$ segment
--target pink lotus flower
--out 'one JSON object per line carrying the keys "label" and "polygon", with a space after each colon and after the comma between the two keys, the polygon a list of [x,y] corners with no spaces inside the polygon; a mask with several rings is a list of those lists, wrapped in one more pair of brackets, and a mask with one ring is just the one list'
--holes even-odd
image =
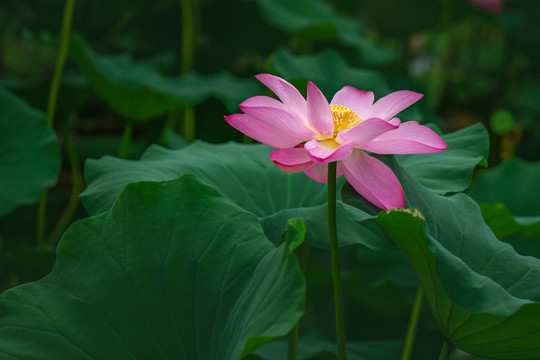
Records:
{"label": "pink lotus flower", "polygon": [[275,93],[281,101],[265,96],[255,96],[244,101],[240,107],[244,114],[235,114],[224,117],[229,124],[246,135],[264,144],[278,149],[271,153],[270,158],[281,170],[288,172],[303,172],[315,181],[326,183],[328,163],[337,162],[337,177],[344,175],[349,183],[370,202],[383,209],[404,207],[405,201],[403,190],[396,175],[382,162],[364,151],[380,154],[432,153],[444,150],[448,147],[434,131],[415,122],[401,122],[395,115],[420,99],[424,95],[409,91],[397,91],[386,96],[374,103],[374,92],[363,91],[347,86],[335,94],[330,104],[320,90],[310,81],[307,86],[307,100],[287,81],[269,74],[260,74],[255,77]]}

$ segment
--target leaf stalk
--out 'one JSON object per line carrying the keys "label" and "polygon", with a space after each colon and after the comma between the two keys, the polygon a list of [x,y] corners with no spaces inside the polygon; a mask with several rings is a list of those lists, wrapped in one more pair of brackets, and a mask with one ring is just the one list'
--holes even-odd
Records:
{"label": "leaf stalk", "polygon": [[445,339],[443,342],[439,358],[439,360],[448,360],[450,351],[450,347],[448,341]]}
{"label": "leaf stalk", "polygon": [[409,360],[411,356],[414,345],[415,336],[416,336],[421,309],[423,301],[423,291],[421,286],[419,286],[417,292],[416,296],[411,313],[411,316],[409,320],[405,341],[404,347],[402,353],[401,360]]}
{"label": "leaf stalk", "polygon": [[[56,110],[57,99],[63,70],[66,60],[69,47],[69,41],[71,33],[71,27],[75,2],[75,0],[66,0],[63,16],[62,26],[60,38],[60,46],[49,94],[46,115],[47,122],[52,129],[54,126],[54,121]],[[39,200],[38,206],[37,223],[36,227],[37,243],[41,245],[44,242],[47,195],[47,189],[42,194]]]}
{"label": "leaf stalk", "polygon": [[336,211],[336,174],[337,162],[332,162],[328,164],[328,222],[329,236],[331,255],[332,274],[334,290],[335,313],[336,319],[336,334],[338,350],[338,360],[347,360],[346,348],[344,319],[342,282],[340,272],[339,249],[337,232]]}

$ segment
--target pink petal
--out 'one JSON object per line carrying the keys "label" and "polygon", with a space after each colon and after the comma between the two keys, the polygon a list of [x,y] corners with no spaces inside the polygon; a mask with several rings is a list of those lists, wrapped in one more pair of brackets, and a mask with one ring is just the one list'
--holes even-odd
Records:
{"label": "pink petal", "polygon": [[399,126],[401,124],[401,120],[398,118],[392,118],[392,119],[388,121],[391,124],[395,126]]}
{"label": "pink petal", "polygon": [[255,76],[258,80],[266,86],[276,94],[282,102],[301,118],[305,118],[306,114],[306,101],[297,89],[289,83],[281,78],[268,74],[260,74]]}
{"label": "pink petal", "polygon": [[278,107],[260,106],[245,106],[246,101],[240,105],[241,110],[245,112],[248,115],[269,125],[282,130],[288,133],[292,136],[298,139],[297,144],[313,138],[315,135],[305,122],[296,115]]}
{"label": "pink petal", "polygon": [[355,150],[351,156],[342,161],[342,170],[348,182],[354,187],[357,192],[369,201],[380,208],[385,209],[400,207],[404,207],[405,203],[405,199],[403,190],[397,178],[391,170],[384,163],[360,150]]}
{"label": "pink petal", "polygon": [[326,163],[343,160],[344,159],[351,155],[354,147],[351,142],[346,142],[342,144],[337,144],[333,139],[321,141],[312,140],[305,143],[304,147],[308,155],[313,162],[320,163]]}
{"label": "pink petal", "polygon": [[339,91],[335,94],[331,102],[331,105],[342,106],[348,107],[352,110],[361,118],[366,111],[370,108],[374,100],[374,96],[373,92],[360,90],[349,86],[345,86]]}
{"label": "pink petal", "polygon": [[[303,172],[311,179],[320,183],[327,183],[328,175],[328,164],[315,164]],[[339,162],[338,164],[336,174],[336,179],[343,175],[341,167]]]}
{"label": "pink petal", "polygon": [[430,153],[446,150],[447,146],[441,138],[433,130],[412,121],[401,124],[398,129],[383,134],[377,137],[370,142],[362,146],[362,149],[379,154],[399,154]]}
{"label": "pink petal", "polygon": [[334,124],[331,109],[328,102],[322,93],[312,82],[308,82],[307,89],[307,116],[309,123],[315,132],[317,132],[322,138],[333,138]]}
{"label": "pink petal", "polygon": [[266,96],[255,96],[250,98],[249,98],[244,101],[240,104],[240,107],[244,106],[255,107],[271,107],[280,109],[285,110],[287,110],[287,107],[281,102],[273,98]]}
{"label": "pink petal", "polygon": [[418,101],[424,95],[411,91],[403,90],[401,91],[394,92],[378,100],[363,116],[365,118],[377,117],[387,121],[406,108]]}
{"label": "pink petal", "polygon": [[352,142],[355,147],[359,147],[379,136],[387,132],[399,128],[387,121],[377,118],[371,118],[361,122],[357,125],[350,129],[344,130],[339,133],[336,138],[336,141],[340,143],[348,142]]}
{"label": "pink petal", "polygon": [[295,147],[297,148],[278,149],[274,151],[270,154],[270,158],[275,164],[279,169],[288,172],[298,172],[306,170],[314,164],[307,154],[303,147]]}
{"label": "pink petal", "polygon": [[229,116],[225,116],[225,120],[236,129],[248,136],[268,146],[276,148],[288,148],[296,146],[300,141],[295,137],[283,130],[279,129],[245,114],[234,114]]}

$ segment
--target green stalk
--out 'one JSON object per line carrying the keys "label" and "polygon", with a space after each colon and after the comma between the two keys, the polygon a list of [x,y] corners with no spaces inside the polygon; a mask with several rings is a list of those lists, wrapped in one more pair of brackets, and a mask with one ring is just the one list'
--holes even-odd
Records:
{"label": "green stalk", "polygon": [[46,207],[48,194],[46,189],[41,195],[38,204],[36,231],[37,231],[37,243],[39,246],[43,244],[45,229]]}
{"label": "green stalk", "polygon": [[[69,46],[69,42],[71,31],[71,26],[75,1],[76,0],[66,0],[63,17],[60,42],[60,47],[49,93],[46,115],[47,122],[52,129],[53,127],[57,101],[60,83],[63,70],[65,64]],[[42,244],[44,239],[46,211],[47,192],[46,189],[41,196],[38,204],[37,225],[37,243]]]}
{"label": "green stalk", "polygon": [[[191,71],[193,67],[194,49],[195,19],[195,0],[182,0],[182,40],[181,55],[180,76]],[[195,139],[195,124],[194,109],[193,105],[186,105],[184,109],[183,120],[183,134],[185,139],[190,142]]]}
{"label": "green stalk", "polygon": [[49,94],[46,118],[48,123],[52,128],[56,109],[57,100],[61,78],[67,55],[69,47],[69,42],[71,31],[72,18],[75,0],[66,0],[63,18],[61,33],[60,47]]}
{"label": "green stalk", "polygon": [[418,326],[418,322],[420,315],[423,299],[423,291],[421,286],[419,286],[417,292],[414,304],[411,313],[411,317],[410,317],[406,335],[404,348],[402,353],[401,360],[409,360],[412,353],[415,338],[417,331]]}
{"label": "green stalk", "polygon": [[185,139],[189,142],[195,140],[195,119],[194,106],[192,105],[186,105],[184,109],[183,124],[183,134]]}
{"label": "green stalk", "polygon": [[120,147],[118,153],[118,157],[123,158],[127,158],[129,152],[133,127],[130,121],[125,126],[124,131],[122,135]]}
{"label": "green stalk", "polygon": [[179,115],[177,110],[172,110],[174,111],[169,112],[167,119],[160,136],[159,143],[164,146],[167,146],[167,134],[168,130],[172,130],[174,131],[177,127],[178,125]]}
{"label": "green stalk", "polygon": [[195,0],[181,0],[182,10],[182,37],[181,56],[180,75],[186,74],[192,70],[192,66],[194,55],[195,12],[194,4]]}
{"label": "green stalk", "polygon": [[346,348],[344,318],[343,306],[342,285],[340,272],[339,255],[339,249],[337,233],[336,214],[336,172],[337,162],[332,162],[328,164],[328,224],[331,256],[332,274],[334,289],[335,312],[336,318],[336,333],[338,349],[338,360],[347,360]]}
{"label": "green stalk", "polygon": [[[189,73],[193,69],[194,49],[195,27],[195,0],[181,0],[182,41],[181,48],[179,76]],[[194,106],[185,104],[183,114],[178,111],[172,111],[170,112],[160,140],[164,143],[166,131],[170,129],[174,130],[178,128],[178,122],[182,117],[182,136],[188,141],[193,141],[195,138],[195,127]]]}
{"label": "green stalk", "polygon": [[67,126],[64,135],[65,146],[72,172],[72,189],[68,203],[61,217],[53,231],[46,241],[46,245],[55,245],[63,233],[70,223],[79,203],[79,195],[82,189],[82,176],[77,155],[76,150],[68,130]]}
{"label": "green stalk", "polygon": [[441,350],[439,358],[439,360],[446,360],[449,358],[450,348],[449,344],[445,339],[444,341]]}
{"label": "green stalk", "polygon": [[287,359],[290,360],[296,360],[297,358],[298,342],[299,326],[299,322],[297,322],[293,329],[291,331],[288,336],[288,355]]}

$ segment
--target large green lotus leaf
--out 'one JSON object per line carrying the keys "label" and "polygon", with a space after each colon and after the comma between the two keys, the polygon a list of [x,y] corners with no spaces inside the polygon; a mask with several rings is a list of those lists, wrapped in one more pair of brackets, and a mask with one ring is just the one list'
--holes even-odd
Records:
{"label": "large green lotus leaf", "polygon": [[518,158],[512,158],[492,168],[478,172],[477,176],[467,193],[479,202],[485,220],[495,233],[499,239],[503,239],[514,247],[521,254],[533,256],[540,258],[540,191],[537,186],[540,181],[540,162],[534,163],[524,161]]}
{"label": "large green lotus leaf", "polygon": [[540,259],[540,216],[514,216],[505,204],[501,203],[491,204],[479,202],[479,204],[484,220],[492,230],[498,239],[502,240],[512,245],[517,252],[523,255],[533,256]]}
{"label": "large green lotus leaf", "polygon": [[[316,55],[295,56],[286,50],[280,49],[273,53],[268,60],[268,67],[282,77],[296,84],[301,80],[305,85],[305,79],[314,82],[321,90],[330,102],[334,94],[341,89],[345,85],[354,87],[360,90],[368,90],[374,92],[376,99],[383,97],[392,91],[392,90],[380,73],[374,70],[351,67],[341,56],[338,52],[331,50],[325,51]],[[402,112],[399,117],[404,121],[423,121],[423,116],[418,106],[412,106]]]}
{"label": "large green lotus leaf", "polygon": [[298,33],[308,36],[325,40],[336,39],[347,45],[357,49],[360,53],[364,62],[373,65],[392,62],[396,56],[394,51],[376,44],[365,37],[362,24],[359,20],[351,19],[340,16],[329,4],[319,0],[257,0],[263,15],[269,23],[287,32]]}
{"label": "large green lotus leaf", "polygon": [[[269,158],[271,148],[258,144],[240,144],[232,142],[218,145],[197,141],[181,150],[170,150],[157,146],[151,146],[138,162],[106,156],[98,160],[87,160],[85,167],[85,173],[89,187],[80,195],[89,214],[97,214],[108,210],[126,184],[144,180],[162,181],[176,178],[186,173],[193,173],[217,189],[240,206],[258,216],[268,237],[276,244],[286,227],[288,219],[296,217],[300,218],[306,223],[307,231],[306,241],[315,246],[328,248],[327,227],[327,190],[326,185],[312,181],[302,173],[287,173],[278,169]],[[339,201],[337,211],[342,245],[358,244],[359,240],[357,234],[364,233],[361,241],[375,248],[386,247],[391,243],[380,239],[385,235],[373,224],[359,224],[370,216]],[[340,183],[344,183],[344,178],[340,178]]]}
{"label": "large green lotus leaf", "polygon": [[[425,187],[433,192],[443,194],[463,190],[468,187],[476,164],[485,165],[489,144],[488,134],[482,125],[477,124],[455,132],[441,136],[450,148],[442,152],[432,154],[412,155],[396,155],[397,162],[410,173]],[[396,287],[402,293],[408,294],[413,300],[417,287],[417,281],[404,256],[395,248],[390,248],[383,251],[375,251],[359,246],[356,250],[358,261],[362,263],[362,267],[371,285],[377,287],[390,285]],[[349,186],[345,185],[342,190],[343,201],[354,204],[357,196]],[[520,246],[529,250],[533,244],[520,242]]]}
{"label": "large green lotus leaf", "polygon": [[511,246],[498,240],[483,220],[478,205],[466,195],[460,193],[449,197],[434,194],[423,187],[405,170],[394,163],[393,168],[405,190],[408,206],[418,209],[390,210],[382,213],[374,220],[398,245],[414,268],[433,313],[446,338],[460,348],[475,355],[503,359],[535,359],[540,357],[540,286],[540,260],[531,257],[519,255]]}
{"label": "large green lotus leaf", "polygon": [[[235,201],[238,205],[260,217],[294,206],[316,206],[326,201],[326,186],[313,181],[305,181],[305,175],[281,172],[269,158],[272,148],[258,144],[241,144],[233,142],[222,144],[212,144],[201,141],[196,141],[182,149],[172,150],[155,145],[150,146],[139,161],[127,160],[106,156],[98,160],[90,159],[85,163],[85,174],[89,187],[80,195],[89,214],[101,213],[108,210],[126,184],[143,180],[157,181],[174,179],[185,173],[193,173]],[[296,190],[303,188],[301,192]]]}
{"label": "large green lotus leaf", "polygon": [[85,45],[81,37],[75,35],[71,43],[70,54],[78,66],[98,92],[113,108],[126,118],[132,120],[144,120],[163,115],[183,105],[190,104],[197,104],[212,96],[217,98],[223,102],[231,112],[237,110],[237,105],[248,97],[255,95],[259,92],[260,86],[254,79],[239,79],[228,73],[222,73],[211,75],[188,74],[180,78],[168,77],[160,74],[152,67],[134,63],[128,56],[105,56],[97,54]]}
{"label": "large green lotus leaf", "polygon": [[476,178],[467,193],[480,203],[485,219],[495,232],[501,238],[517,233],[527,237],[540,236],[540,190],[538,186],[540,179],[540,162],[535,163],[527,162],[518,158],[514,157],[490,169],[479,172]]}
{"label": "large green lotus leaf", "polygon": [[540,216],[540,189],[538,185],[540,181],[540,162],[528,162],[514,157],[492,168],[477,172],[477,176],[467,193],[477,201],[487,203],[505,203],[513,214],[520,217],[536,216]]}
{"label": "large green lotus leaf", "polygon": [[491,204],[485,203],[479,203],[484,219],[500,240],[517,233],[526,237],[540,237],[540,216],[513,216],[508,207],[502,203]]}
{"label": "large green lotus leaf", "polygon": [[[168,182],[144,182],[128,185],[111,210],[101,215],[82,220],[72,225],[61,239],[58,249],[58,259],[51,274],[41,280],[11,289],[0,296],[0,353],[4,358],[37,359],[214,359],[218,360],[238,359],[274,337],[285,335],[295,324],[303,312],[305,284],[296,259],[290,250],[295,247],[292,242],[276,248],[265,237],[256,217],[235,205],[212,188],[190,174]],[[301,242],[301,234],[288,237],[297,243]]]}
{"label": "large green lotus leaf", "polygon": [[47,123],[43,114],[31,108],[21,100],[0,87],[0,215],[6,214],[19,205],[31,204],[37,201],[43,191],[56,182],[60,167],[60,151],[54,132]]}
{"label": "large green lotus leaf", "polygon": [[478,165],[486,166],[489,148],[489,137],[485,128],[479,123],[443,136],[444,140],[448,146],[447,150],[437,153],[418,155],[401,155],[397,156],[398,163],[406,168],[423,186],[436,193],[442,194],[463,191],[468,188],[471,182],[474,168]]}
{"label": "large green lotus leaf", "polygon": [[[378,341],[354,341],[347,342],[347,358],[350,360],[379,360],[398,359],[402,346],[402,341],[398,340],[380,340]],[[337,359],[337,347],[336,343],[313,334],[308,334],[299,338],[298,349],[298,360],[325,359]],[[261,359],[268,360],[287,359],[288,342],[283,340],[277,340],[268,343],[262,346],[253,353],[248,359]]]}
{"label": "large green lotus leaf", "polygon": [[[198,141],[180,150],[169,150],[156,146],[150,147],[139,161],[125,160],[106,156],[98,160],[88,160],[84,170],[89,187],[80,195],[87,210],[92,215],[108,210],[126,184],[143,180],[170,180],[187,173],[195,174],[216,188],[240,206],[258,216],[268,237],[275,243],[285,229],[288,218],[299,217],[306,223],[307,231],[306,241],[315,246],[324,248],[328,247],[326,202],[327,198],[326,186],[312,181],[302,173],[291,174],[281,171],[270,161],[269,156],[272,149],[263,145],[251,145],[232,143],[215,145]],[[362,243],[377,250],[387,247],[388,243],[378,228],[369,222],[362,222],[372,216],[351,206],[339,202],[337,207],[340,244],[345,245]],[[459,176],[465,176],[468,180],[476,161],[469,161],[469,157],[478,159],[484,151],[479,149],[477,153],[463,154],[457,146],[447,150],[449,158],[453,158],[452,153],[457,152],[463,156],[463,171],[456,173],[455,181],[462,181]],[[431,174],[425,173],[421,180],[434,184],[439,177],[444,182],[449,175],[445,166],[434,167]],[[421,163],[413,161],[415,156],[421,157],[424,155],[411,155],[410,166],[422,170]],[[450,182],[445,182],[451,185],[450,189],[439,187],[445,193],[457,187]],[[467,138],[471,141],[478,141],[482,136]],[[471,167],[467,172],[466,165]]]}

